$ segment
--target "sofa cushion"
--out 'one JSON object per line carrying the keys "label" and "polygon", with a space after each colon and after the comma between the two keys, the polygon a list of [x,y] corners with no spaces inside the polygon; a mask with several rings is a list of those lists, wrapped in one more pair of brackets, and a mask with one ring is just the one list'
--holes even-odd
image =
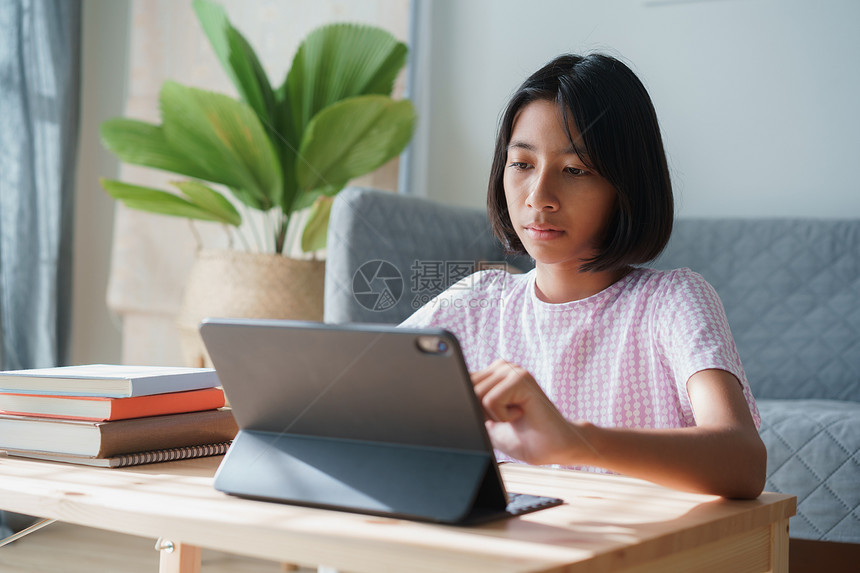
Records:
{"label": "sofa cushion", "polygon": [[768,449],[766,490],[797,495],[797,515],[791,521],[791,537],[808,539],[860,543],[860,422],[860,403],[828,400],[757,400],[762,420],[760,434]]}
{"label": "sofa cushion", "polygon": [[751,387],[757,398],[809,398],[860,401],[860,238],[860,220],[843,221],[735,219],[678,220],[669,246],[654,265],[658,268],[690,267],[710,282],[721,298]]}

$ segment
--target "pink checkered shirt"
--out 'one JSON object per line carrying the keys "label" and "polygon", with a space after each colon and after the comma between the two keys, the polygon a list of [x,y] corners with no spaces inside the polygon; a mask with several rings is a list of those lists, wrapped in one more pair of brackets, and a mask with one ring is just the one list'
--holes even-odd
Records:
{"label": "pink checkered shirt", "polygon": [[465,278],[416,311],[402,326],[445,328],[457,336],[470,372],[482,369],[499,357],[526,368],[565,416],[572,420],[586,420],[603,427],[646,428],[676,428],[696,425],[686,386],[689,377],[704,369],[722,369],[738,378],[757,428],[760,418],[721,304],[716,292],[701,276],[688,269],[668,271],[637,269],[601,292],[582,300],[558,304],[543,303],[535,294],[535,271],[515,276],[499,270],[482,271]]}

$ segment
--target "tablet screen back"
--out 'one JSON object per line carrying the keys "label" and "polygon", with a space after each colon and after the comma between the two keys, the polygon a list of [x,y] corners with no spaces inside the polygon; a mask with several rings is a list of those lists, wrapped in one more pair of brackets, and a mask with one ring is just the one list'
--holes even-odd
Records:
{"label": "tablet screen back", "polygon": [[475,395],[456,339],[444,330],[405,329],[373,325],[338,326],[291,321],[241,320],[220,319],[204,322],[200,330],[241,429],[250,430],[492,452],[483,424],[483,415]]}

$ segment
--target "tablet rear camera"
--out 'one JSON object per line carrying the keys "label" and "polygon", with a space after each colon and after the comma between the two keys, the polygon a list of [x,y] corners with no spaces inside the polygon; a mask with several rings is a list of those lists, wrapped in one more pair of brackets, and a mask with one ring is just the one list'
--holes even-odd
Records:
{"label": "tablet rear camera", "polygon": [[450,345],[444,338],[437,336],[418,336],[416,343],[420,351],[429,354],[446,355],[450,349]]}

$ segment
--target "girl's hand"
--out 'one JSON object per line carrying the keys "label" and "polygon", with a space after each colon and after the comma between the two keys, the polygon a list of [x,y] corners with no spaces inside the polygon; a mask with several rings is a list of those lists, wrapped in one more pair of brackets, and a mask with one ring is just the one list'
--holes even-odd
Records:
{"label": "girl's hand", "polygon": [[487,416],[486,426],[494,447],[515,458],[534,465],[557,464],[571,465],[582,462],[582,449],[587,450],[575,427],[569,423],[552,403],[528,371],[517,365],[498,359],[485,369],[471,374],[471,378],[477,395]]}
{"label": "girl's hand", "polygon": [[697,425],[692,427],[659,429],[604,428],[582,421],[567,421],[527,371],[519,366],[497,359],[486,369],[471,374],[476,393],[487,415],[486,427],[494,446],[510,456],[535,465],[551,464],[600,466],[611,471],[645,479],[674,488],[735,498],[756,498],[761,492],[765,481],[766,451],[757,431],[737,378],[726,371],[715,369],[703,370],[690,377],[687,386]]}

